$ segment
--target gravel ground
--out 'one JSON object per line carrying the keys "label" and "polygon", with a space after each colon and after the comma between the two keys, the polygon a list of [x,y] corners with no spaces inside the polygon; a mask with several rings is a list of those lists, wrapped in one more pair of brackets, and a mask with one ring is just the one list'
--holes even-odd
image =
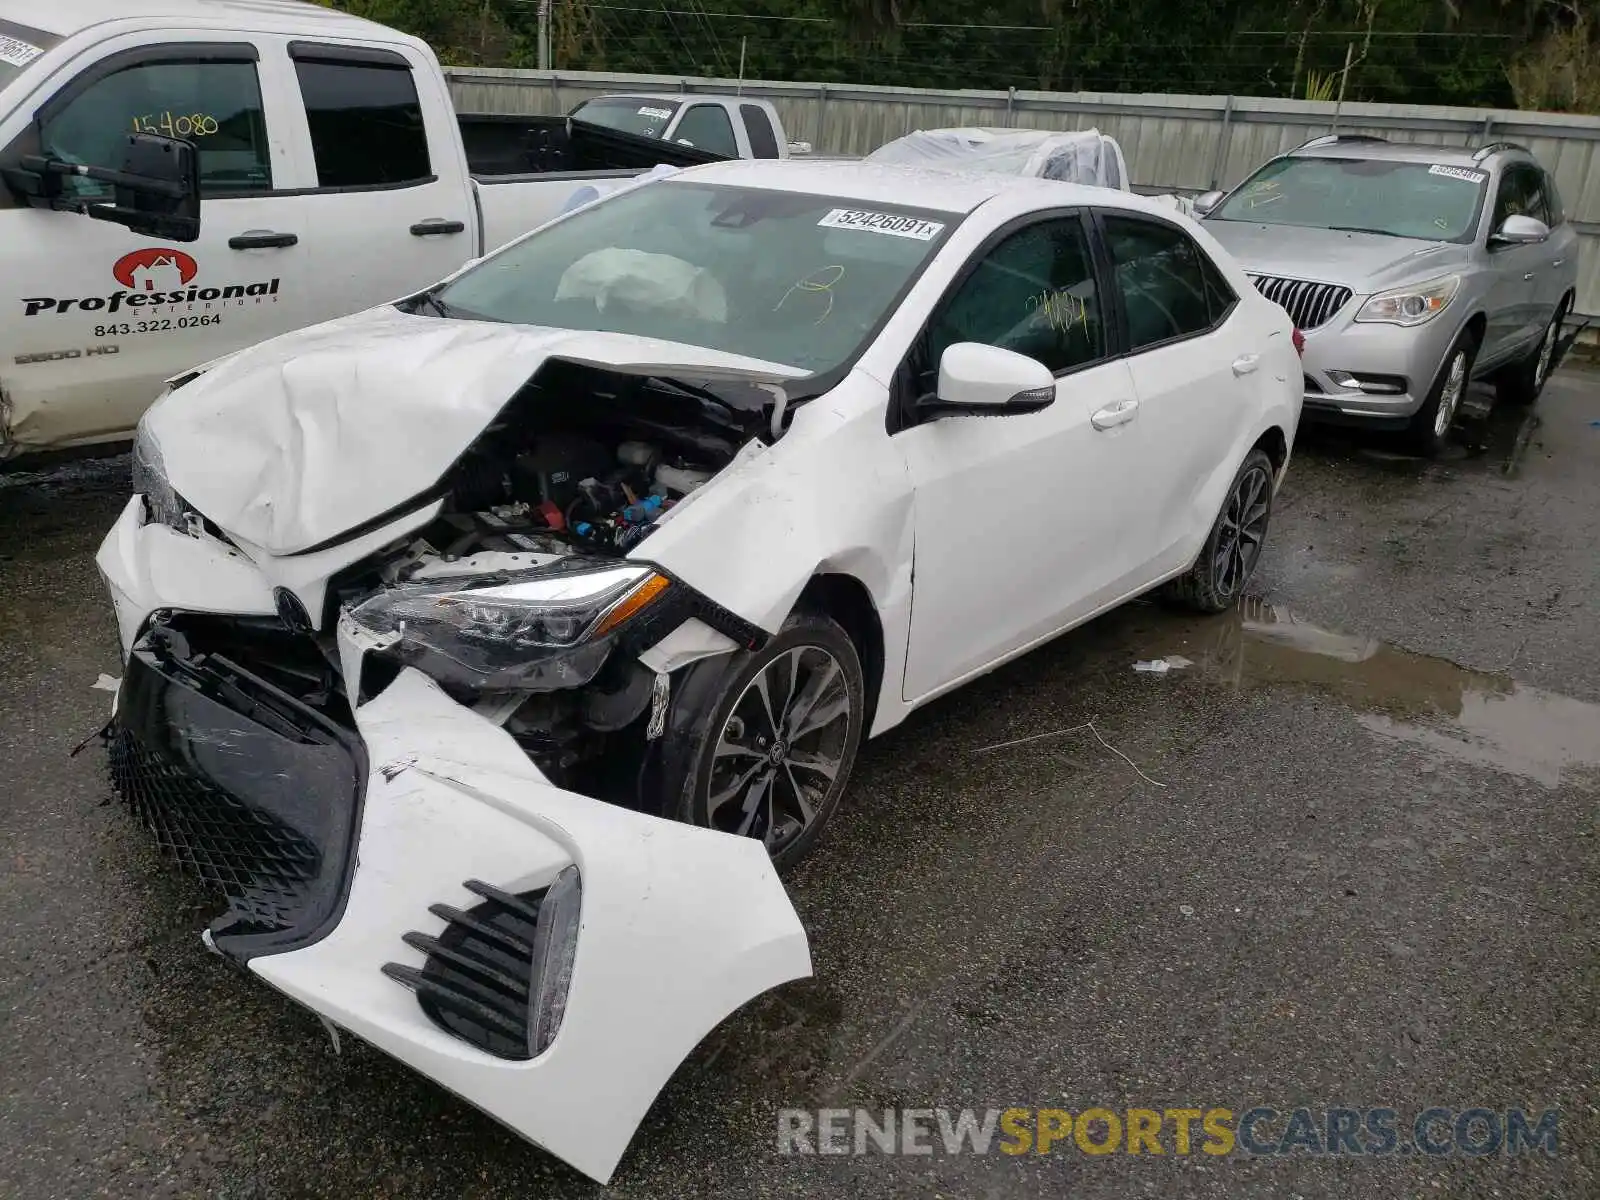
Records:
{"label": "gravel ground", "polygon": [[[1596,816],[1600,754],[1600,376],[1568,370],[1551,382],[1530,439],[1513,414],[1473,424],[1455,454],[1428,466],[1389,453],[1381,440],[1310,431],[1301,439],[1251,601],[1239,612],[1203,621],[1139,603],[1099,620],[928,709],[868,748],[836,826],[789,886],[811,936],[817,977],[761,998],[716,1030],[675,1077],[642,1127],[611,1186],[618,1197],[1159,1195],[1584,1197],[1600,1194],[1595,1101],[1600,1013]],[[114,630],[91,556],[125,492],[125,458],[0,479],[0,935],[0,1196],[437,1197],[593,1197],[600,1189],[422,1079],[348,1038],[337,1057],[316,1019],[203,951],[208,901],[166,870],[106,785],[100,747],[71,751],[101,724],[109,697],[91,686],[100,672],[118,673]],[[1529,1157],[1100,1155],[780,1156],[779,1108],[1255,1107],[1392,1107],[1409,1116],[1427,1106],[1561,1109],[1559,1155]],[[1134,662],[1174,654],[1192,663],[1166,675],[1135,672]]]}

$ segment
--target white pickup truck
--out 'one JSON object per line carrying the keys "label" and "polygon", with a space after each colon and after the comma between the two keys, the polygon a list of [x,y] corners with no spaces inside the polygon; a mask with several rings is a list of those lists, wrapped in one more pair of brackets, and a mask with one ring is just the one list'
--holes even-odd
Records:
{"label": "white pickup truck", "polygon": [[[391,29],[316,5],[275,0],[0,0],[0,458],[126,439],[167,377],[267,338],[411,293],[556,215],[588,183],[605,192],[657,164],[684,166],[732,156],[681,133],[669,141],[567,117],[457,116],[439,63],[425,43]],[[679,128],[741,117],[739,149],[752,147],[745,102],[713,98],[664,97]],[[195,192],[130,170],[138,154],[184,158]],[[774,144],[753,146],[751,156],[783,157],[783,132],[769,106],[760,107]],[[716,105],[714,116],[694,116],[702,101]],[[652,107],[650,98],[630,97],[631,108]]]}

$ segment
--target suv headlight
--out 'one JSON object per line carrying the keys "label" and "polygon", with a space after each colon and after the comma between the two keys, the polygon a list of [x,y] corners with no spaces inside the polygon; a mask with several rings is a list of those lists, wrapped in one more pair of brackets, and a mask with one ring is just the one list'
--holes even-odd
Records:
{"label": "suv headlight", "polygon": [[347,610],[351,620],[375,635],[397,638],[385,652],[439,680],[481,690],[554,690],[584,685],[599,671],[611,649],[616,632],[657,601],[669,587],[668,578],[649,567],[599,559],[571,558],[539,569],[394,586]]}
{"label": "suv headlight", "polygon": [[1364,303],[1354,319],[1359,323],[1389,323],[1407,327],[1421,325],[1431,320],[1448,306],[1460,287],[1460,275],[1450,275],[1430,282],[1394,289],[1376,294]]}

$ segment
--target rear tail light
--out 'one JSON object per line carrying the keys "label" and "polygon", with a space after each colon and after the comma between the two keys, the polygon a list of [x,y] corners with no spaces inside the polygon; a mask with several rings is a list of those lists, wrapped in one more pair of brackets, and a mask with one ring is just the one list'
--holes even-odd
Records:
{"label": "rear tail light", "polygon": [[1292,340],[1297,353],[1303,357],[1305,345],[1305,337],[1297,326],[1292,333]]}

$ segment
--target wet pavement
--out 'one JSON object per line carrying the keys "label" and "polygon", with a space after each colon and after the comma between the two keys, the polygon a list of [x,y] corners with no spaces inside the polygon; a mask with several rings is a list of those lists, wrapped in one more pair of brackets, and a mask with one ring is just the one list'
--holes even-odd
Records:
{"label": "wet pavement", "polygon": [[[789,885],[812,940],[817,977],[761,998],[714,1031],[659,1099],[612,1182],[617,1196],[1593,1196],[1599,1194],[1600,856],[1600,375],[1565,371],[1550,384],[1535,428],[1498,413],[1441,463],[1420,465],[1368,438],[1310,431],[1298,449],[1252,598],[1238,612],[1203,620],[1141,602],[1101,619],[934,706],[867,748],[837,825]],[[98,746],[69,757],[107,709],[96,675],[117,672],[114,633],[91,553],[124,498],[126,460],[0,479],[0,1158],[0,1196],[587,1197],[598,1188],[421,1079],[346,1037],[339,1056],[315,1019],[202,950],[207,901],[160,865],[126,811],[110,802]],[[1387,1107],[1408,1115],[1430,1106],[1561,1109],[1557,1156],[1261,1157],[1127,1154],[779,1156],[778,1108],[1252,1108]],[[1163,674],[1133,669],[1158,657],[1179,665]]]}

